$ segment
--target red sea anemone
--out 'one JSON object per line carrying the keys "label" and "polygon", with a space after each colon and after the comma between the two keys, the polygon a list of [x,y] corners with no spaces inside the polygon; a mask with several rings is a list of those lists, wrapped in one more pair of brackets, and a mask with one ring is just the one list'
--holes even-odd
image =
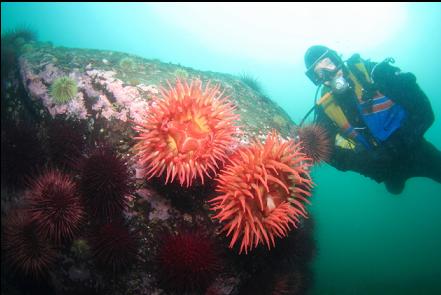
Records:
{"label": "red sea anemone", "polygon": [[240,148],[230,159],[230,163],[226,165],[217,178],[218,185],[215,190],[221,195],[209,201],[213,204],[211,209],[218,213],[212,217],[226,223],[223,229],[228,235],[232,234],[230,249],[241,238],[240,252],[250,250],[260,243],[266,244],[270,248],[275,245],[275,237],[285,237],[292,226],[296,227],[300,215],[306,217],[307,213],[304,207],[304,202],[308,203],[309,191],[303,188],[312,188],[312,182],[309,176],[308,168],[310,164],[310,159],[300,152],[300,144],[295,144],[292,140],[286,141],[282,140],[275,131],[268,135],[265,143],[256,142],[252,145]]}
{"label": "red sea anemone", "polygon": [[56,170],[48,170],[38,177],[31,181],[28,199],[28,209],[31,219],[36,225],[39,233],[57,243],[66,240],[71,240],[78,231],[84,216],[84,212],[76,186],[72,178],[68,175]]}
{"label": "red sea anemone", "polygon": [[219,91],[220,85],[212,87],[208,83],[203,90],[201,81],[195,80],[189,84],[178,79],[174,88],[169,84],[169,90],[161,88],[161,98],[156,99],[149,110],[144,122],[139,124],[134,128],[140,133],[136,139],[140,141],[134,146],[142,165],[147,167],[147,179],[166,174],[166,183],[178,178],[181,185],[190,186],[195,178],[199,178],[203,184],[205,176],[211,177],[209,173],[210,169],[215,175],[219,160],[222,164],[225,160],[228,147],[235,142],[234,135],[236,131],[235,121],[239,116],[233,113],[234,107],[223,93]]}
{"label": "red sea anemone", "polygon": [[166,285],[179,290],[193,290],[206,288],[212,281],[221,268],[221,260],[213,240],[201,233],[197,232],[181,232],[176,235],[170,235],[165,237],[158,254],[158,260],[163,278],[163,280]]}
{"label": "red sea anemone", "polygon": [[315,124],[310,125],[301,127],[297,130],[300,141],[303,148],[303,152],[311,158],[316,163],[323,161],[328,161],[330,157],[331,153],[331,143],[328,135],[325,129],[319,125]]}
{"label": "red sea anemone", "polygon": [[137,252],[137,241],[135,235],[121,222],[118,221],[102,225],[91,238],[92,253],[97,264],[102,268],[108,268],[115,273],[118,271],[122,271],[126,269],[133,263],[136,258]]}
{"label": "red sea anemone", "polygon": [[13,210],[6,218],[3,224],[3,233],[2,244],[6,261],[11,267],[15,271],[23,275],[37,279],[45,277],[49,269],[55,261],[56,257],[56,253],[54,249],[42,235],[38,234],[35,225],[24,210]]}
{"label": "red sea anemone", "polygon": [[80,166],[80,188],[86,204],[91,214],[94,218],[99,218],[107,222],[112,219],[120,217],[127,204],[125,196],[131,191],[130,184],[130,174],[127,166],[123,159],[110,148],[104,147],[99,147],[84,160]]}

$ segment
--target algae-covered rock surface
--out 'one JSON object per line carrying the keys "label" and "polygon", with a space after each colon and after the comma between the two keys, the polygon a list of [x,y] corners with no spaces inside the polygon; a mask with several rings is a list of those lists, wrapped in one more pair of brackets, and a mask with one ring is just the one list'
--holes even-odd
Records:
{"label": "algae-covered rock surface", "polygon": [[[36,44],[21,56],[20,63],[21,74],[27,89],[34,100],[41,102],[46,109],[51,115],[62,114],[81,119],[98,119],[117,120],[124,123],[129,119],[136,119],[138,110],[143,108],[153,96],[158,94],[158,90],[161,86],[166,87],[168,81],[173,84],[177,78],[184,79],[190,81],[197,78],[202,80],[204,86],[209,80],[211,84],[220,84],[221,88],[236,106],[241,118],[241,125],[247,136],[265,133],[273,128],[277,129],[284,136],[289,135],[289,130],[293,123],[287,114],[275,103],[261,93],[255,91],[242,82],[239,77],[227,74],[203,71],[168,63],[146,59],[120,52],[52,47]],[[78,93],[70,102],[62,106],[56,104],[49,90],[55,79],[63,76],[69,77],[77,82]]]}

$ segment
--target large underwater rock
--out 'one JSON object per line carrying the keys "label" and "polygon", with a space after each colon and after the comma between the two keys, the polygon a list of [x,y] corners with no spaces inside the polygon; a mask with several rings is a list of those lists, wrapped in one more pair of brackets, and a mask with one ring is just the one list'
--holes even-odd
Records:
{"label": "large underwater rock", "polygon": [[[283,136],[288,136],[293,123],[287,114],[277,104],[261,93],[255,91],[243,82],[239,77],[227,74],[203,71],[199,71],[188,67],[143,58],[119,52],[44,46],[35,43],[20,59],[20,70],[23,82],[33,100],[42,104],[44,110],[52,115],[63,114],[77,119],[96,120],[105,119],[122,125],[130,119],[135,119],[140,108],[145,108],[152,96],[157,95],[159,86],[166,86],[167,80],[172,83],[178,78],[190,80],[196,78],[201,79],[204,84],[209,81],[213,84],[220,84],[236,106],[241,118],[241,125],[245,132],[244,136],[254,136],[266,133],[275,127]],[[78,85],[78,92],[75,98],[66,105],[60,106],[55,105],[51,99],[49,91],[50,86],[55,79],[61,76],[68,76],[75,79]]]}
{"label": "large underwater rock", "polygon": [[[22,203],[27,187],[20,178],[49,166],[62,167],[78,179],[78,168],[74,163],[101,143],[111,146],[126,163],[132,180],[130,192],[126,197],[128,208],[124,215],[125,222],[138,241],[136,259],[127,270],[111,274],[96,266],[89,241],[95,221],[87,221],[81,234],[72,242],[59,249],[58,263],[50,270],[50,277],[46,282],[49,289],[58,294],[183,294],[183,290],[169,284],[158,266],[158,255],[165,240],[165,234],[194,233],[212,238],[222,265],[214,278],[203,287],[187,293],[196,294],[304,294],[311,283],[309,264],[314,251],[312,236],[313,227],[311,218],[303,220],[297,229],[293,229],[287,238],[278,239],[276,248],[269,251],[262,245],[247,255],[238,255],[237,249],[228,249],[229,239],[219,232],[221,227],[212,220],[207,199],[215,194],[213,181],[183,189],[177,182],[165,186],[162,178],[154,178],[148,181],[143,176],[142,169],[134,159],[133,149],[135,133],[133,126],[149,108],[153,98],[159,94],[159,88],[178,79],[186,80],[199,79],[204,83],[219,84],[234,104],[240,117],[240,143],[247,143],[254,139],[263,139],[270,130],[275,129],[284,137],[290,136],[294,125],[287,114],[269,98],[253,89],[235,75],[203,71],[119,52],[55,47],[48,43],[30,42],[22,47],[16,68],[2,75],[2,163],[2,172],[9,175],[2,178],[2,214],[7,214],[9,209]],[[74,97],[65,103],[54,102],[52,85],[59,77],[69,77],[77,83]],[[19,279],[8,277],[4,280],[12,293]]]}

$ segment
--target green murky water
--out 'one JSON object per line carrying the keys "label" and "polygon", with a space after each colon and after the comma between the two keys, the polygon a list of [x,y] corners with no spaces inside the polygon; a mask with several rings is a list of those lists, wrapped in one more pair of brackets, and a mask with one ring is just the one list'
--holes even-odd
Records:
{"label": "green murky water", "polygon": [[[2,31],[25,23],[38,31],[40,41],[49,41],[58,46],[105,49],[127,52],[199,69],[237,74],[245,72],[258,78],[267,94],[289,113],[292,119],[298,122],[312,105],[315,88],[304,74],[303,54],[310,45],[323,44],[333,48],[347,57],[356,52],[375,61],[391,56],[395,58],[397,66],[416,75],[417,80],[430,99],[436,117],[435,122],[426,134],[426,138],[441,149],[441,90],[439,86],[441,66],[441,3],[406,4],[378,5],[369,11],[369,6],[335,5],[325,14],[319,4],[302,11],[301,5],[284,7],[277,5],[261,8],[252,4],[240,5],[226,4],[216,13],[217,7],[204,4],[187,7],[170,4],[28,4],[2,3],[1,18]],[[397,196],[389,194],[383,185],[355,173],[338,171],[329,165],[315,167],[313,174],[316,188],[310,208],[316,220],[317,254],[313,263],[315,283],[311,294],[441,294],[441,185],[429,179],[415,178],[408,181],[404,192]],[[302,20],[299,10],[305,13]]]}

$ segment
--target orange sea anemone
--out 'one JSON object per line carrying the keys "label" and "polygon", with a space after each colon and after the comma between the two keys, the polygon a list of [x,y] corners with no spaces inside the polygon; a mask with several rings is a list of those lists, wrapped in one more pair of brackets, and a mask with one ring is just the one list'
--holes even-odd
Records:
{"label": "orange sea anemone", "polygon": [[249,146],[242,147],[231,157],[229,162],[217,177],[217,185],[216,190],[220,195],[211,200],[212,205],[211,209],[217,213],[213,218],[225,223],[222,231],[227,231],[227,236],[232,235],[230,249],[240,239],[242,239],[239,252],[245,251],[246,253],[260,243],[267,245],[268,249],[275,246],[275,237],[284,237],[292,227],[297,227],[299,216],[308,217],[303,203],[309,203],[308,198],[311,194],[312,183],[308,169],[311,164],[311,159],[301,152],[300,144],[293,141],[281,139],[275,131],[268,135],[265,143],[256,142]]}
{"label": "orange sea anemone", "polygon": [[199,178],[203,184],[205,176],[211,177],[209,171],[215,175],[219,162],[225,162],[227,148],[236,142],[234,135],[236,131],[235,121],[239,118],[234,112],[235,107],[221,91],[219,85],[211,87],[209,81],[203,90],[201,80],[193,80],[190,84],[177,78],[174,88],[168,83],[169,89],[160,88],[161,97],[155,99],[142,123],[137,123],[135,128],[140,134],[135,138],[139,141],[134,147],[140,159],[140,163],[147,168],[146,179],[166,174],[165,183],[173,182],[176,177],[182,185],[190,186],[195,178]]}

